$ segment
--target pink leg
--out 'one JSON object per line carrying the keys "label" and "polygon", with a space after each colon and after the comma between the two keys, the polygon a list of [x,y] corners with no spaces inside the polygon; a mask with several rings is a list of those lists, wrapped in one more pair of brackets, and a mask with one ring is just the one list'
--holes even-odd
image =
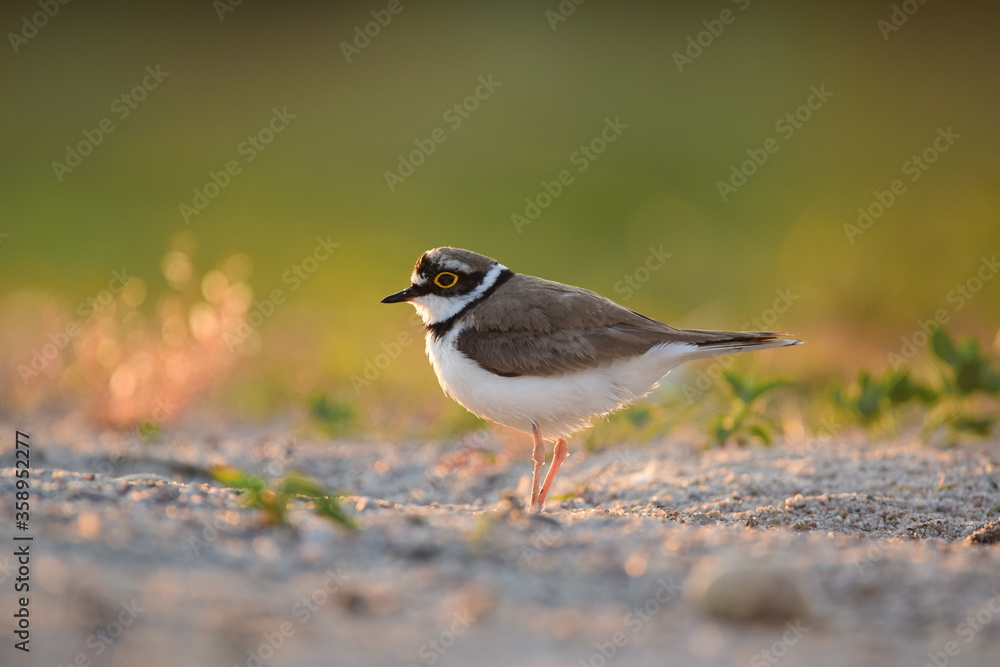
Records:
{"label": "pink leg", "polygon": [[539,499],[539,493],[541,478],[541,469],[544,464],[545,451],[544,448],[544,442],[542,438],[537,424],[533,424],[532,427],[534,442],[532,457],[533,462],[532,489],[530,505],[530,510],[534,511]]}
{"label": "pink leg", "polygon": [[553,457],[549,470],[545,478],[538,500],[538,511],[541,512],[552,484],[562,463],[568,455],[568,445],[564,439],[559,438],[554,446]]}

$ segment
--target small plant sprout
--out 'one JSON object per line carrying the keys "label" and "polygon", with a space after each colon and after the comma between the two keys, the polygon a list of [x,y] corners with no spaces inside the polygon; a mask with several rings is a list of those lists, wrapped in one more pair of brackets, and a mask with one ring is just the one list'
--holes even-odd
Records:
{"label": "small plant sprout", "polygon": [[308,416],[327,434],[333,436],[343,435],[349,431],[354,424],[356,416],[355,410],[350,404],[333,400],[323,391],[315,391],[307,397]]}
{"label": "small plant sprout", "polygon": [[211,472],[216,481],[231,487],[244,490],[244,506],[262,511],[265,524],[271,526],[289,526],[288,513],[292,502],[297,499],[303,499],[312,503],[312,511],[317,515],[328,519],[337,525],[351,532],[357,532],[359,527],[352,517],[346,514],[339,504],[335,493],[326,489],[315,480],[297,471],[290,471],[269,485],[263,477],[229,466],[214,466]]}
{"label": "small plant sprout", "polygon": [[978,342],[971,338],[964,341],[958,348],[943,329],[937,328],[931,334],[932,348],[936,356],[947,364],[945,386],[948,391],[958,396],[966,396],[977,393],[993,396],[1000,395],[1000,370],[992,368],[992,361],[982,350]]}
{"label": "small plant sprout", "polygon": [[986,414],[975,414],[972,403],[975,396],[990,397],[1000,396],[1000,370],[993,368],[993,360],[983,352],[978,342],[970,338],[956,346],[944,330],[939,328],[931,332],[931,344],[935,356],[943,362],[942,377],[942,399],[939,407],[928,415],[925,425],[925,434],[930,434],[944,425],[954,435],[966,434],[979,437],[989,436],[996,423],[996,417]]}
{"label": "small plant sprout", "polygon": [[937,328],[930,333],[931,347],[940,369],[940,381],[931,386],[914,380],[908,369],[888,371],[877,379],[867,370],[860,371],[854,384],[847,388],[835,387],[832,393],[834,401],[864,427],[872,430],[894,425],[899,409],[907,403],[921,403],[927,410],[924,416],[923,437],[929,438],[942,428],[946,428],[953,438],[963,435],[985,437],[991,433],[996,423],[994,415],[976,413],[974,405],[976,399],[988,399],[1000,396],[1000,370],[994,368],[993,362],[974,339],[967,339],[957,346],[943,329]]}
{"label": "small plant sprout", "polygon": [[863,370],[858,373],[856,382],[849,388],[835,387],[832,392],[834,401],[852,416],[854,420],[867,428],[880,428],[892,423],[892,412],[901,406],[915,401],[928,405],[934,404],[940,398],[934,390],[913,380],[908,370],[887,372],[877,379],[867,370]]}
{"label": "small plant sprout", "polygon": [[789,383],[783,380],[775,380],[758,382],[749,377],[742,377],[728,371],[723,373],[727,383],[727,390],[732,396],[730,411],[715,418],[709,445],[723,445],[732,440],[742,445],[756,439],[769,446],[773,443],[772,430],[778,429],[775,423],[764,415],[762,397],[765,393]]}

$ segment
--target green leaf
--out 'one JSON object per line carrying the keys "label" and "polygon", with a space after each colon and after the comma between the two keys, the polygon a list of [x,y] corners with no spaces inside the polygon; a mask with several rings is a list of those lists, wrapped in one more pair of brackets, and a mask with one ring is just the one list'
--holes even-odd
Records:
{"label": "green leaf", "polygon": [[646,404],[637,404],[624,411],[625,418],[635,427],[640,429],[644,427],[650,422],[652,415],[652,408]]}
{"label": "green leaf", "polygon": [[853,406],[851,402],[846,396],[842,387],[840,386],[833,386],[830,390],[830,394],[833,401],[840,407],[846,409],[851,409]]}
{"label": "green leaf", "polygon": [[[716,419],[713,430],[715,441],[715,443],[721,446],[727,442],[733,431],[731,427],[732,419],[727,415],[723,415]],[[729,425],[726,424],[728,420]]]}
{"label": "green leaf", "polygon": [[770,446],[773,444],[771,435],[768,429],[761,425],[755,424],[748,428],[750,433],[760,439],[765,445]]}
{"label": "green leaf", "polygon": [[265,489],[261,494],[248,503],[249,506],[262,510],[265,515],[267,523],[271,525],[285,525],[288,523],[287,518],[288,496],[285,494],[280,494],[270,489]]}
{"label": "green leaf", "polygon": [[358,531],[359,527],[355,521],[343,511],[334,493],[325,488],[315,480],[297,471],[291,471],[279,480],[278,486],[286,495],[306,497],[314,501],[316,514],[327,518],[351,531]]}
{"label": "green leaf", "polygon": [[882,413],[882,403],[885,396],[885,386],[881,383],[873,381],[870,372],[864,370],[859,373],[859,388],[858,395],[854,406],[864,421],[871,422]]}
{"label": "green leaf", "polygon": [[889,373],[883,378],[882,383],[886,390],[886,397],[894,404],[902,404],[914,398],[915,392],[915,386],[906,370],[901,372]]}
{"label": "green leaf", "polygon": [[742,377],[732,372],[724,372],[723,375],[730,387],[734,398],[729,413],[718,415],[712,423],[710,444],[723,445],[734,439],[741,444],[757,438],[767,445],[772,443],[771,431],[760,423],[762,410],[753,404],[761,396],[777,387],[788,384],[785,380],[779,379],[759,382],[749,377]]}
{"label": "green leaf", "polygon": [[931,388],[916,382],[911,378],[908,371],[888,373],[882,381],[883,386],[888,388],[886,394],[892,405],[899,405],[915,399],[927,404],[934,403],[938,398],[938,394]]}
{"label": "green leaf", "polygon": [[329,519],[353,533],[360,529],[356,521],[344,512],[333,492],[328,491],[320,483],[298,471],[291,471],[269,486],[263,478],[257,475],[243,471],[231,466],[214,466],[211,471],[214,479],[231,487],[246,489],[247,493],[244,502],[246,506],[259,510],[264,514],[266,522],[271,525],[284,525],[288,523],[288,507],[291,500],[296,497],[303,497],[313,501],[315,514]]}
{"label": "green leaf", "polygon": [[139,424],[138,428],[138,432],[141,438],[147,441],[154,439],[161,433],[163,429],[161,423],[153,420],[147,420]]}
{"label": "green leaf", "polygon": [[961,360],[960,356],[947,333],[941,327],[935,327],[931,333],[931,337],[932,349],[937,356],[950,365],[957,366]]}
{"label": "green leaf", "polygon": [[985,374],[985,376],[982,381],[982,388],[984,392],[993,395],[1000,394],[1000,372],[991,370]]}
{"label": "green leaf", "polygon": [[360,527],[354,519],[345,513],[338,501],[332,496],[324,496],[316,499],[316,507],[315,511],[317,515],[328,519],[352,532],[356,532],[360,531]]}
{"label": "green leaf", "polygon": [[778,387],[788,385],[791,383],[782,379],[777,379],[758,384],[755,389],[753,397],[754,399]]}
{"label": "green leaf", "polygon": [[260,493],[266,489],[266,483],[260,476],[246,472],[231,466],[220,466],[211,467],[210,472],[215,480],[229,487],[244,489]]}
{"label": "green leaf", "polygon": [[319,483],[297,471],[290,471],[279,480],[277,487],[281,492],[292,495],[298,495],[310,497],[318,497],[325,496],[326,493]]}
{"label": "green leaf", "polygon": [[348,430],[355,420],[356,414],[354,409],[350,404],[332,401],[326,393],[320,391],[308,396],[308,412],[311,418],[319,422],[329,433],[334,435],[343,433]]}
{"label": "green leaf", "polygon": [[974,338],[969,338],[963,342],[959,353],[961,358],[966,361],[982,363],[987,361],[983,355],[978,343]]}
{"label": "green leaf", "polygon": [[729,371],[724,371],[723,375],[729,383],[732,389],[733,395],[743,403],[748,405],[765,393],[772,390],[777,387],[788,384],[788,381],[780,379],[762,382],[757,382],[753,379],[749,377],[741,377]]}
{"label": "green leaf", "polygon": [[955,384],[958,390],[961,395],[966,395],[974,392],[981,388],[981,378],[985,369],[976,360],[964,359],[955,369]]}
{"label": "green leaf", "polygon": [[744,403],[748,403],[751,399],[745,398],[749,393],[748,381],[736,374],[729,371],[724,371],[723,374],[724,377],[730,385],[733,395]]}
{"label": "green leaf", "polygon": [[984,416],[963,415],[954,417],[949,423],[956,431],[970,433],[982,437],[989,435],[996,421],[993,417]]}
{"label": "green leaf", "polygon": [[978,392],[994,395],[1000,393],[1000,374],[992,368],[992,360],[982,349],[979,343],[974,338],[966,339],[957,349],[944,331],[936,328],[932,333],[932,341],[935,354],[947,363],[952,374],[947,387],[961,397]]}

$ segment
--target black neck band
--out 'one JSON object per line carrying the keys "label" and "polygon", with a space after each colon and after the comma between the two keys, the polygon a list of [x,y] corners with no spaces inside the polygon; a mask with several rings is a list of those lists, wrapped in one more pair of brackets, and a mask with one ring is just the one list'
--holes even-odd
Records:
{"label": "black neck band", "polygon": [[469,302],[458,312],[445,320],[425,326],[426,331],[430,333],[433,338],[438,339],[447,334],[453,327],[459,318],[466,314],[492,294],[503,284],[513,277],[514,272],[508,269],[504,269],[499,274],[493,284],[477,297]]}

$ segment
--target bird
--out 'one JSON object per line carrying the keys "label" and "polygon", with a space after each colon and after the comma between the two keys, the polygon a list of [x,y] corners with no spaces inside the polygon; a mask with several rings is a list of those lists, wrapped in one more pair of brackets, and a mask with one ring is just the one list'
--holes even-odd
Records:
{"label": "bird", "polygon": [[[669,371],[689,361],[739,352],[797,345],[803,342],[784,332],[677,329],[629,309],[587,289],[514,272],[496,260],[469,250],[446,246],[425,251],[417,260],[407,287],[382,299],[381,303],[411,303],[416,309],[424,326],[426,352],[443,392],[475,415],[533,436],[530,513],[541,514],[553,483],[568,452],[567,437],[589,426],[594,419],[611,413],[649,394]],[[545,439],[554,441],[552,458],[543,482],[540,475],[545,462]]]}

